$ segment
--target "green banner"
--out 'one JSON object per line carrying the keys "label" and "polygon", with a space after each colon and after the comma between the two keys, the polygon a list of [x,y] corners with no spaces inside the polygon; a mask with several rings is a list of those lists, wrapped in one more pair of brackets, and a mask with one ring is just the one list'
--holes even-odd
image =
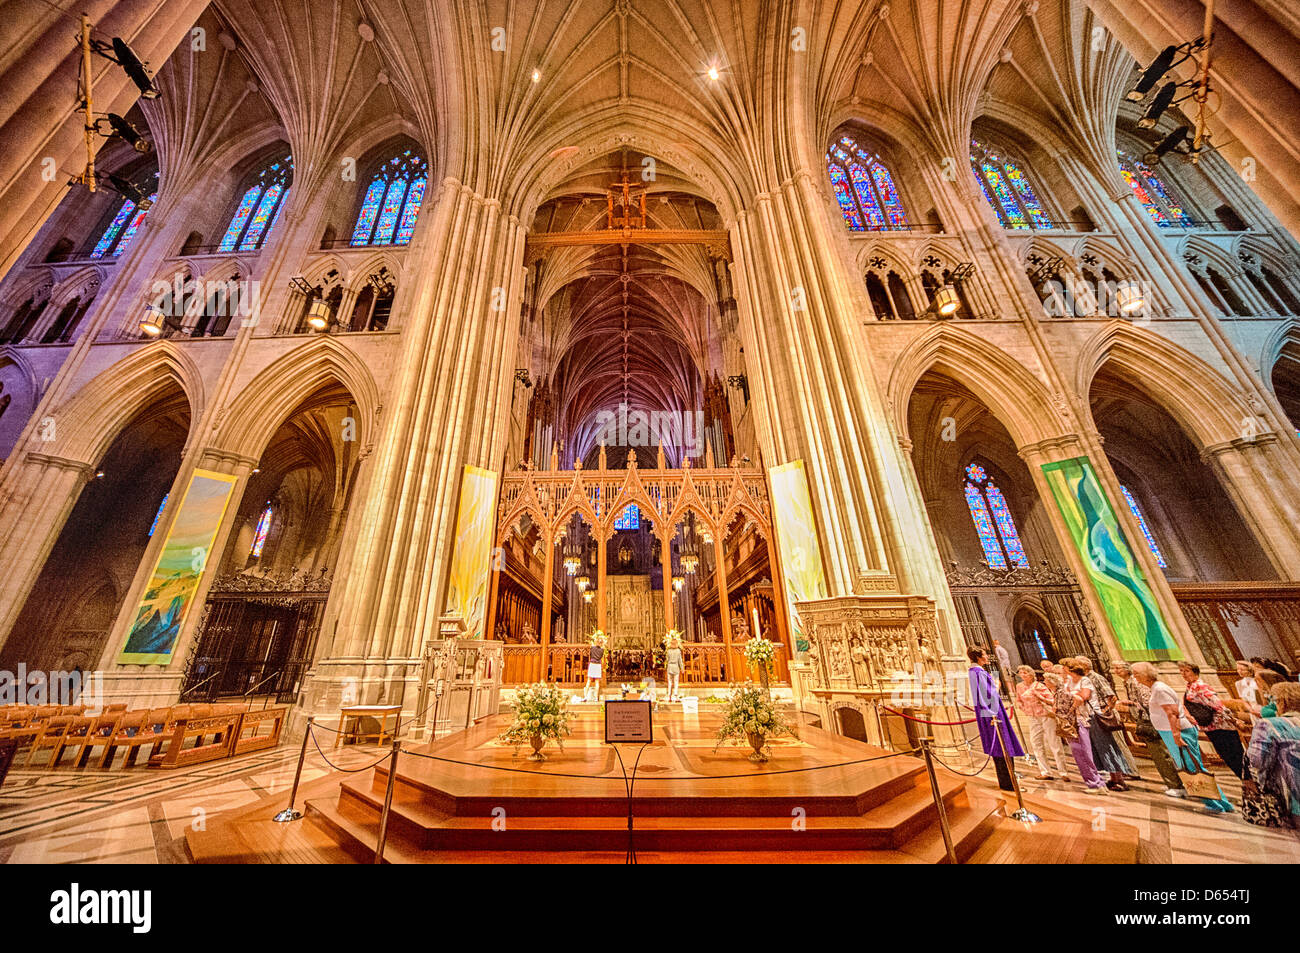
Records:
{"label": "green banner", "polygon": [[1112,508],[1086,456],[1042,465],[1042,470],[1055,501],[1085,566],[1089,580],[1101,603],[1124,658],[1128,660],[1177,660],[1183,657],[1160,612],[1151,589],[1133,555]]}

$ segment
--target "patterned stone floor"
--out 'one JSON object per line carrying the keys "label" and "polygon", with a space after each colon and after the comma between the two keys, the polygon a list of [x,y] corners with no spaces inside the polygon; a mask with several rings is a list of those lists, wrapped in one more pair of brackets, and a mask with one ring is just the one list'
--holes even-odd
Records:
{"label": "patterned stone floor", "polygon": [[[287,797],[297,757],[297,746],[287,745],[274,751],[167,772],[142,768],[102,772],[61,767],[50,772],[39,766],[13,769],[0,791],[0,863],[187,863],[182,840],[186,827],[203,824],[219,812],[244,807],[268,793]],[[1022,769],[1025,794],[1091,812],[1099,825],[1114,820],[1134,825],[1141,831],[1143,863],[1300,863],[1300,832],[1265,830],[1245,822],[1238,813],[1219,817],[1202,814],[1197,802],[1167,798],[1149,761],[1138,761],[1144,781],[1133,783],[1133,791],[1100,797],[1084,794],[1079,784],[1034,781],[1032,765]],[[325,751],[342,768],[358,769],[381,759],[387,750],[370,744]],[[303,781],[318,779],[329,770],[318,753],[310,748]],[[965,773],[980,767],[980,760],[951,756],[950,766]],[[979,785],[997,786],[990,765],[973,779]],[[1239,803],[1240,787],[1233,778],[1223,784],[1230,799]]]}
{"label": "patterned stone floor", "polygon": [[[1165,787],[1150,761],[1139,758],[1136,763],[1143,780],[1129,782],[1131,790],[1102,796],[1087,794],[1073,770],[1074,782],[1040,781],[1034,777],[1038,769],[1023,760],[1018,761],[1020,782],[1025,795],[1089,812],[1097,825],[1113,820],[1133,825],[1140,831],[1140,863],[1148,864],[1193,863],[1300,863],[1300,831],[1265,829],[1245,821],[1239,812],[1217,816],[1204,813],[1199,800],[1170,798],[1163,794]],[[1241,784],[1227,769],[1221,767],[1214,771],[1226,796],[1236,806],[1240,805]],[[987,759],[970,760],[967,755],[950,760],[953,768],[967,773]],[[976,777],[976,782],[996,791],[996,773],[989,764]]]}

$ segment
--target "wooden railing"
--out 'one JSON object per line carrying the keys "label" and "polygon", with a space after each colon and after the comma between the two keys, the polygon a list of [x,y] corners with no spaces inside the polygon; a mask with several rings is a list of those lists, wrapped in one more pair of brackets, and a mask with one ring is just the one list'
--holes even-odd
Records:
{"label": "wooden railing", "polygon": [[[578,685],[585,682],[589,647],[585,644],[559,644],[546,647],[547,665],[543,666],[543,647],[535,644],[509,644],[504,646],[503,683],[509,685],[527,684],[544,680],[564,684]],[[758,671],[747,662],[740,647],[713,643],[684,643],[683,647],[684,667],[681,679],[682,684],[725,684],[735,681],[758,680]],[[606,654],[605,675],[606,685],[637,676],[621,670],[620,662],[627,660],[627,650],[616,650]],[[784,646],[778,646],[772,666],[772,679],[777,682],[789,682],[788,658]],[[661,665],[647,672],[662,681],[665,675]]]}

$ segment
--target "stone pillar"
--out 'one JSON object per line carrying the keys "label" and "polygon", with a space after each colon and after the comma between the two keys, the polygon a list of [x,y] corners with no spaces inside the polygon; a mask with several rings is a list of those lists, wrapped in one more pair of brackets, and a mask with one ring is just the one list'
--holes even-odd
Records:
{"label": "stone pillar", "polygon": [[[328,654],[315,668],[332,679],[357,677],[363,686],[383,682],[389,697],[403,696],[405,708],[414,704],[419,665],[426,642],[439,637],[438,620],[445,607],[447,578],[461,473],[465,464],[499,470],[509,434],[510,403],[524,274],[522,263],[524,231],[513,217],[502,216],[499,204],[448,178],[429,194],[407,257],[414,264],[403,290],[405,313],[397,362],[383,414],[383,429],[369,463],[372,469],[366,494],[357,498],[354,535],[340,556],[341,572],[331,594],[331,611],[337,613],[336,634]],[[549,640],[549,581],[542,621],[543,638]],[[547,540],[547,566],[553,562],[554,539]]]}
{"label": "stone pillar", "polygon": [[1205,447],[1200,456],[1213,470],[1281,579],[1298,579],[1300,571],[1300,513],[1296,505],[1294,474],[1287,478],[1278,438],[1274,432]]}

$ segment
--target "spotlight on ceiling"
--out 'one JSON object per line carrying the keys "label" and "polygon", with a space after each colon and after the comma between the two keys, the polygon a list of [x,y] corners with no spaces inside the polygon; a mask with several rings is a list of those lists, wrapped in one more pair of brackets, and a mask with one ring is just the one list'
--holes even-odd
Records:
{"label": "spotlight on ceiling", "polygon": [[143,137],[133,125],[120,115],[109,113],[106,117],[112,131],[111,136],[124,140],[138,152],[144,154],[150,153],[152,147],[151,143]]}
{"label": "spotlight on ceiling", "polygon": [[537,67],[532,70],[531,78],[532,82],[536,84],[540,81],[541,75],[540,71]]}
{"label": "spotlight on ceiling", "polygon": [[1171,45],[1165,48],[1144,71],[1135,87],[1126,94],[1126,98],[1132,102],[1138,102],[1145,98],[1158,81],[1172,66],[1179,49],[1178,46]]}
{"label": "spotlight on ceiling", "polygon": [[717,81],[720,76],[719,69],[715,66],[710,66],[707,71],[708,78],[712,81]]}
{"label": "spotlight on ceiling", "polygon": [[144,189],[125,179],[110,173],[105,173],[103,177],[115,191],[132,201],[140,211],[147,211],[152,207],[152,203]]}
{"label": "spotlight on ceiling", "polygon": [[1178,147],[1188,135],[1189,127],[1180,127],[1162,140],[1154,149],[1143,156],[1143,161],[1148,165],[1153,165],[1159,162],[1164,156]]}
{"label": "spotlight on ceiling", "polygon": [[123,39],[115,36],[112,40],[113,57],[124,70],[140,91],[141,98],[152,99],[157,98],[160,94],[153,81],[143,64]]}
{"label": "spotlight on ceiling", "polygon": [[1137,125],[1142,128],[1154,128],[1161,116],[1174,100],[1178,87],[1176,83],[1170,82],[1162,86],[1155,96]]}

